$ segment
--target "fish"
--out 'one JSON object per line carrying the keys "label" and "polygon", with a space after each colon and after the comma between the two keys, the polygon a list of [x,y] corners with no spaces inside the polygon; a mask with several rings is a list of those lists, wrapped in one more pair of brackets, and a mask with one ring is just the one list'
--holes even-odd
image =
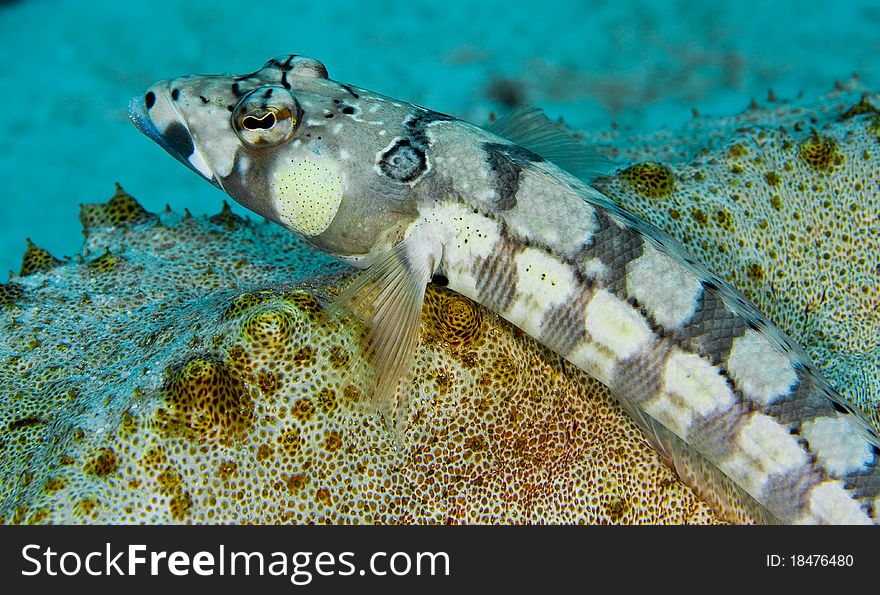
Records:
{"label": "fish", "polygon": [[375,380],[363,400],[373,408],[392,407],[399,385],[409,371],[418,339],[418,323],[427,283],[435,281],[497,313],[574,366],[605,384],[680,478],[727,520],[785,524],[877,524],[880,520],[880,439],[864,415],[829,386],[807,354],[732,287],[707,270],[677,240],[628,212],[589,184],[596,156],[537,108],[518,109],[485,127],[332,79],[321,61],[295,54],[272,59],[257,71],[242,75],[191,75],[159,81],[130,102],[129,115],[136,127],[179,161],[245,207],[295,233],[313,247],[361,270],[334,304],[365,322]]}

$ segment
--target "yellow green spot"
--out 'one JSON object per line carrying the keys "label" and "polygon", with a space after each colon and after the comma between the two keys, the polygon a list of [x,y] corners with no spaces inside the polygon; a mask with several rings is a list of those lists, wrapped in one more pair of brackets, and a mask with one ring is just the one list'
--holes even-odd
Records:
{"label": "yellow green spot", "polygon": [[304,474],[300,473],[296,473],[291,475],[286,482],[287,487],[291,492],[296,493],[300,491],[305,488],[308,482],[308,477]]}
{"label": "yellow green spot", "polygon": [[226,460],[220,463],[219,470],[219,475],[224,479],[229,477],[236,473],[237,469],[237,465],[234,461]]}
{"label": "yellow green spot", "polygon": [[257,451],[256,456],[257,461],[264,461],[269,459],[273,456],[274,450],[272,447],[266,444],[261,444]]}
{"label": "yellow green spot", "polygon": [[878,109],[868,100],[869,95],[865,92],[861,97],[859,102],[850,107],[849,109],[840,116],[841,121],[861,115],[871,113],[878,113]]}
{"label": "yellow green spot", "polygon": [[162,390],[167,408],[159,409],[156,414],[157,420],[168,430],[180,429],[198,438],[215,437],[219,431],[224,436],[239,434],[249,428],[253,420],[253,404],[240,379],[236,377],[224,361],[211,357],[197,356],[189,361],[171,369]]}
{"label": "yellow green spot", "polygon": [[235,297],[227,307],[223,314],[223,319],[229,319],[234,318],[240,315],[258,305],[272,298],[274,294],[269,291],[260,291],[256,292],[249,292],[241,294]]}
{"label": "yellow green spot", "polygon": [[48,494],[50,494],[62,489],[66,486],[66,480],[62,478],[53,478],[51,477],[46,480],[44,487],[44,491]]}
{"label": "yellow green spot", "polygon": [[672,172],[667,166],[657,162],[644,162],[632,166],[622,171],[620,176],[634,187],[637,192],[643,196],[651,198],[661,198],[666,196],[674,190],[675,182]]}
{"label": "yellow green spot", "polygon": [[124,259],[117,255],[113,255],[107,248],[104,253],[99,257],[87,263],[87,266],[91,271],[104,273],[112,271],[124,261]]}
{"label": "yellow green spot", "polygon": [[287,344],[293,335],[295,322],[290,312],[282,308],[274,308],[272,309],[263,309],[249,315],[242,326],[242,333],[244,337],[251,345],[262,346],[270,350],[279,348]]}
{"label": "yellow green spot", "polygon": [[337,345],[330,348],[328,352],[329,356],[329,361],[335,370],[344,370],[348,365],[351,358],[348,352],[342,347]]}
{"label": "yellow green spot", "polygon": [[63,263],[62,261],[56,258],[44,249],[37,247],[28,237],[26,240],[27,249],[22,259],[22,263],[20,271],[20,276],[26,276],[35,273],[46,272]]}
{"label": "yellow green spot", "polygon": [[296,290],[288,293],[283,296],[284,301],[292,306],[298,311],[308,316],[310,319],[315,320],[322,314],[324,309],[320,302],[309,292],[301,290]]}
{"label": "yellow green spot", "polygon": [[291,415],[301,422],[306,422],[312,418],[316,410],[314,404],[306,397],[295,402],[291,408]]}
{"label": "yellow green spot", "polygon": [[465,439],[464,446],[468,450],[476,452],[486,450],[488,446],[484,438],[480,436],[473,436]]}
{"label": "yellow green spot", "polygon": [[280,386],[280,382],[276,374],[264,369],[259,371],[257,375],[257,383],[262,393],[267,396],[275,393]]}
{"label": "yellow green spot", "polygon": [[336,394],[331,388],[325,387],[318,392],[317,396],[318,406],[323,413],[327,415],[332,415],[338,409],[338,404]]}
{"label": "yellow green spot", "polygon": [[228,231],[233,231],[245,223],[245,220],[241,217],[233,213],[228,203],[224,200],[220,213],[214,215],[209,218],[209,221],[214,224],[222,227]]}
{"label": "yellow green spot", "polygon": [[869,133],[879,140],[880,140],[880,115],[877,115],[870,120],[867,127]]}
{"label": "yellow green spot", "polygon": [[182,484],[183,479],[180,473],[173,466],[168,466],[157,478],[161,492],[168,494],[172,494],[176,492]]}
{"label": "yellow green spot", "polygon": [[320,503],[325,506],[329,506],[332,502],[332,496],[330,491],[326,488],[322,488],[316,491],[316,500]]}
{"label": "yellow green spot", "polygon": [[721,209],[715,212],[715,221],[718,226],[724,229],[729,230],[733,230],[733,217],[729,210]]}
{"label": "yellow green spot", "polygon": [[612,521],[617,522],[623,518],[629,510],[630,506],[626,500],[619,496],[612,496],[610,500],[605,505],[605,509]]}
{"label": "yellow green spot", "polygon": [[337,431],[330,431],[325,434],[324,441],[324,447],[327,451],[332,452],[339,450],[342,446],[342,440],[341,433]]}
{"label": "yellow green spot", "polygon": [[80,220],[85,230],[101,226],[129,226],[144,222],[154,217],[139,204],[136,200],[123,190],[120,185],[116,183],[114,196],[105,204],[82,204],[80,208]]}
{"label": "yellow green spot", "polygon": [[423,310],[425,317],[441,341],[447,344],[457,346],[468,346],[478,341],[481,336],[483,321],[482,313],[473,302],[451,291],[430,284],[426,292]]}
{"label": "yellow green spot", "polygon": [[189,492],[183,492],[174,496],[169,503],[169,508],[172,519],[179,522],[184,520],[188,516],[193,505],[192,499]]}
{"label": "yellow green spot", "polygon": [[16,305],[16,303],[24,297],[24,290],[21,285],[11,282],[4,284],[0,284],[0,307],[4,307],[8,308]]}
{"label": "yellow green spot", "polygon": [[314,365],[316,361],[316,357],[315,350],[309,346],[304,346],[293,355],[293,364],[299,367],[310,367]]}
{"label": "yellow green spot", "polygon": [[758,281],[762,281],[766,278],[766,274],[763,266],[759,263],[750,263],[747,268],[747,275],[750,279]]}
{"label": "yellow green spot", "polygon": [[37,525],[41,524],[48,518],[50,510],[46,508],[41,508],[36,510],[28,520],[27,523],[33,525]]}
{"label": "yellow green spot", "polygon": [[693,206],[690,210],[690,214],[693,220],[700,225],[705,226],[708,222],[708,217],[706,213],[702,210]]}
{"label": "yellow green spot", "polygon": [[304,440],[300,431],[297,427],[292,427],[282,432],[278,439],[279,444],[283,450],[292,455],[298,455],[301,449],[304,444]]}
{"label": "yellow green spot", "polygon": [[83,468],[84,473],[98,477],[104,477],[116,471],[118,464],[115,452],[112,448],[107,447],[97,449],[86,463]]}
{"label": "yellow green spot", "polygon": [[838,150],[836,141],[829,137],[821,135],[814,130],[811,136],[800,144],[799,149],[799,156],[808,166],[816,170],[823,171],[829,170],[843,162],[843,158]]}

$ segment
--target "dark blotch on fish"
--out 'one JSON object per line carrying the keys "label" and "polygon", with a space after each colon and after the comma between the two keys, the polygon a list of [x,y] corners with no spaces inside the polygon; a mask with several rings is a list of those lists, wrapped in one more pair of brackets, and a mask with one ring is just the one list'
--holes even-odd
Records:
{"label": "dark blotch on fish", "polygon": [[345,84],[340,84],[340,86],[352,95],[355,99],[359,98],[359,94],[355,92],[353,88],[349,85]]}
{"label": "dark blotch on fish", "polygon": [[441,121],[450,121],[454,119],[451,116],[430,110],[419,108],[419,111],[411,115],[404,123],[405,134],[412,140],[413,144],[426,147],[430,145],[426,130],[431,123]]}
{"label": "dark blotch on fish", "polygon": [[192,139],[185,127],[180,122],[172,122],[165,130],[162,135],[164,140],[172,151],[185,158],[193,154],[194,148]]}
{"label": "dark blotch on fish", "polygon": [[484,143],[484,149],[502,154],[521,166],[531,163],[541,162],[545,159],[536,153],[519,145],[495,143]]}
{"label": "dark blotch on fish", "polygon": [[407,138],[397,142],[381,156],[379,164],[380,168],[385,175],[395,180],[403,182],[412,182],[427,170],[427,161],[425,152],[422,148],[415,146]]}
{"label": "dark blotch on fish", "polygon": [[494,206],[500,210],[509,210],[517,205],[516,197],[519,187],[519,183],[522,166],[504,153],[497,149],[500,145],[485,142],[483,146],[486,152],[488,164],[495,177],[494,182],[497,197]]}

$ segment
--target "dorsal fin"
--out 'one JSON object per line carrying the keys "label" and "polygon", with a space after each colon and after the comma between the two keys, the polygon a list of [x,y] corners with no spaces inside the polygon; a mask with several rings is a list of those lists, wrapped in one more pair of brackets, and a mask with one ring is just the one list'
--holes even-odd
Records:
{"label": "dorsal fin", "polygon": [[594,149],[586,146],[579,142],[560,124],[549,119],[542,109],[534,107],[524,107],[515,109],[486,127],[487,131],[507,139],[536,153],[577,177],[589,181],[600,175],[611,170],[611,161]]}

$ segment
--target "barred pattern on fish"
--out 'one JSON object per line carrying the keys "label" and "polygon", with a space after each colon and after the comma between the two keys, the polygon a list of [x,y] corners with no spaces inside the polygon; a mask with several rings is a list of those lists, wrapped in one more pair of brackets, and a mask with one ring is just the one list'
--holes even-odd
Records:
{"label": "barred pattern on fish", "polygon": [[760,522],[855,524],[880,523],[880,440],[865,419],[825,382],[805,353],[729,286],[712,275],[668,235],[629,214],[580,179],[590,166],[588,154],[538,110],[520,110],[484,129],[443,114],[331,80],[321,62],[297,55],[270,60],[262,69],[244,76],[191,76],[159,82],[130,106],[133,123],[178,159],[250,209],[298,233],[316,247],[365,270],[338,301],[369,323],[376,378],[371,396],[377,408],[390,403],[415,347],[424,287],[434,276],[445,277],[450,288],[493,310],[610,388],[671,466],[726,518],[747,516]]}

